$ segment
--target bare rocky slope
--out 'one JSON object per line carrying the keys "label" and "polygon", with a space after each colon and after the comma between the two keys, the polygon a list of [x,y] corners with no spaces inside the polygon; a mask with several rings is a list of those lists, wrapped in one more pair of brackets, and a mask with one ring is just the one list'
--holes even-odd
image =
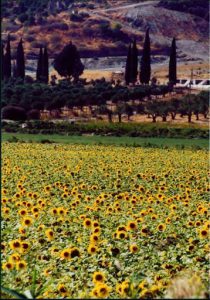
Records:
{"label": "bare rocky slope", "polygon": [[[20,22],[18,18],[11,19],[8,15],[2,19],[2,36],[4,41],[7,34],[11,33],[12,42],[13,56],[15,56],[15,48],[20,37],[24,39],[24,47],[28,58],[35,58],[38,54],[40,45],[47,44],[52,59],[71,39],[78,48],[82,57],[105,56],[118,56],[127,54],[127,47],[131,39],[136,37],[139,51],[141,53],[145,31],[148,26],[150,29],[151,43],[153,54],[167,54],[171,41],[174,36],[177,38],[178,56],[184,60],[198,60],[207,61],[209,53],[208,49],[209,29],[209,25],[208,21],[193,14],[167,9],[159,6],[159,1],[121,1],[117,1],[116,5],[111,6],[111,2],[104,6],[102,1],[100,5],[96,5],[94,9],[90,6],[83,6],[75,4],[71,9],[61,11],[57,14],[47,16],[45,20],[37,21],[32,25],[26,25]],[[76,21],[71,17],[72,13],[81,16]]]}

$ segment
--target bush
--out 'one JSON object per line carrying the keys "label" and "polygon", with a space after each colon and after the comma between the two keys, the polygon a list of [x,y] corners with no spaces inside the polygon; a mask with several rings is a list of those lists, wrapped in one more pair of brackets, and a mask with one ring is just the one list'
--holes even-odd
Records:
{"label": "bush", "polygon": [[37,109],[34,109],[30,110],[27,114],[27,119],[30,120],[39,120],[40,118],[40,111]]}
{"label": "bush", "polygon": [[16,106],[7,106],[2,109],[2,119],[15,120],[26,120],[26,112],[23,108]]}
{"label": "bush", "polygon": [[44,46],[44,43],[35,41],[31,43],[31,47],[34,48],[39,48]]}
{"label": "bush", "polygon": [[69,28],[67,24],[65,23],[55,22],[51,24],[44,27],[49,31],[56,30],[56,29],[61,30],[67,31]]}
{"label": "bush", "polygon": [[35,37],[34,36],[28,35],[25,39],[26,41],[31,43],[31,42],[35,41]]}
{"label": "bush", "polygon": [[82,22],[83,20],[83,16],[76,14],[71,14],[70,17],[70,21],[75,22]]}
{"label": "bush", "polygon": [[24,13],[20,15],[19,14],[18,18],[21,23],[23,23],[28,20],[28,15],[25,13]]}

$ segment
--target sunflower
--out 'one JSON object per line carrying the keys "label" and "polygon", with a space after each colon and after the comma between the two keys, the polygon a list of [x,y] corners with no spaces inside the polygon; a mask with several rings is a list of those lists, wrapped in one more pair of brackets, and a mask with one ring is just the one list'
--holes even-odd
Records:
{"label": "sunflower", "polygon": [[37,230],[40,232],[41,231],[45,228],[45,225],[43,224],[41,224],[39,225]]}
{"label": "sunflower", "polygon": [[5,262],[7,263],[3,263],[2,268],[3,270],[7,270],[8,271],[13,269],[14,268],[14,264],[11,262]]}
{"label": "sunflower", "polygon": [[100,235],[100,227],[96,227],[93,231],[94,234],[99,235]]}
{"label": "sunflower", "polygon": [[121,283],[117,283],[116,288],[116,292],[121,295],[122,295],[122,284]]}
{"label": "sunflower", "polygon": [[80,252],[78,248],[76,247],[74,247],[70,249],[70,258],[79,257],[80,257]]}
{"label": "sunflower", "polygon": [[32,225],[33,221],[34,220],[30,217],[25,217],[22,222],[23,227],[24,226],[27,226],[28,227]]}
{"label": "sunflower", "polygon": [[46,268],[45,270],[44,268],[43,275],[46,277],[50,276],[50,275],[52,272],[51,268]]}
{"label": "sunflower", "polygon": [[9,262],[13,263],[17,263],[15,262],[20,261],[20,255],[18,253],[15,253],[11,254],[9,258]]}
{"label": "sunflower", "polygon": [[5,208],[3,208],[3,214],[8,215],[10,213],[10,209],[7,207]]}
{"label": "sunflower", "polygon": [[123,239],[127,238],[128,235],[126,231],[120,231],[118,232],[117,233],[117,239]]}
{"label": "sunflower", "polygon": [[23,227],[19,227],[18,230],[21,235],[25,235],[26,233],[26,229]]}
{"label": "sunflower", "polygon": [[127,231],[127,227],[123,225],[119,225],[121,226],[118,226],[117,230],[118,232],[123,231]]}
{"label": "sunflower", "polygon": [[35,214],[39,212],[39,207],[37,206],[33,206],[31,210],[33,214]]}
{"label": "sunflower", "polygon": [[190,252],[194,250],[195,246],[192,244],[190,244],[187,248],[188,251]]}
{"label": "sunflower", "polygon": [[143,226],[141,230],[141,235],[143,236],[147,236],[149,232],[149,229],[145,226]]}
{"label": "sunflower", "polygon": [[88,253],[92,255],[96,253],[97,253],[98,249],[98,247],[94,244],[90,244],[88,247]]}
{"label": "sunflower", "polygon": [[91,219],[87,218],[86,217],[83,223],[84,227],[87,228],[91,228],[92,224]]}
{"label": "sunflower", "polygon": [[95,284],[104,283],[106,279],[105,276],[102,272],[98,271],[96,271],[95,273],[94,271],[93,278],[93,283]]}
{"label": "sunflower", "polygon": [[128,281],[124,281],[123,283],[122,281],[121,288],[121,293],[123,297],[124,295],[124,297],[128,295],[129,291],[129,282]]}
{"label": "sunflower", "polygon": [[52,229],[47,229],[45,232],[46,235],[49,241],[52,241],[54,238],[54,233]]}
{"label": "sunflower", "polygon": [[208,237],[208,229],[206,229],[205,227],[199,230],[199,236],[202,240],[203,239]]}
{"label": "sunflower", "polygon": [[130,245],[129,249],[131,253],[136,253],[138,250],[138,246],[135,244],[131,244],[133,245]]}
{"label": "sunflower", "polygon": [[99,227],[99,225],[98,221],[93,221],[92,226],[94,228]]}
{"label": "sunflower", "polygon": [[68,292],[68,291],[64,284],[59,284],[58,287],[59,294],[60,292],[62,296],[63,297],[67,296]]}
{"label": "sunflower", "polygon": [[22,209],[18,211],[18,214],[21,216],[25,216],[27,214],[27,210],[26,209]]}
{"label": "sunflower", "polygon": [[99,238],[98,234],[92,234],[90,237],[90,242],[93,243],[98,243],[99,242]]}
{"label": "sunflower", "polygon": [[67,249],[62,250],[61,254],[60,252],[60,257],[63,259],[70,259],[70,255],[71,251],[69,248]]}
{"label": "sunflower", "polygon": [[54,247],[50,248],[50,252],[52,256],[58,256],[59,252],[59,249],[57,247],[53,246]]}
{"label": "sunflower", "polygon": [[25,261],[23,260],[19,261],[16,263],[16,269],[19,270],[26,269],[27,265]]}
{"label": "sunflower", "polygon": [[136,219],[137,223],[141,223],[145,220],[141,217],[139,217]]}
{"label": "sunflower", "polygon": [[16,239],[17,240],[10,241],[9,244],[11,249],[14,250],[20,250],[21,248],[21,244],[20,240]]}
{"label": "sunflower", "polygon": [[58,214],[62,216],[66,214],[66,209],[65,211],[64,207],[59,207],[58,210]]}
{"label": "sunflower", "polygon": [[96,287],[94,287],[90,293],[90,296],[94,298],[98,298],[99,297],[98,292],[98,288]]}
{"label": "sunflower", "polygon": [[157,226],[157,230],[162,232],[163,231],[166,229],[166,225],[162,223]]}
{"label": "sunflower", "polygon": [[129,221],[127,225],[127,229],[130,230],[136,230],[137,228],[137,223],[134,221]]}
{"label": "sunflower", "polygon": [[27,253],[25,252],[29,251],[29,243],[25,241],[23,242],[21,242],[21,253]]}
{"label": "sunflower", "polygon": [[53,208],[52,207],[51,212],[53,215],[57,215],[58,213],[58,209],[57,208]]}
{"label": "sunflower", "polygon": [[111,289],[104,283],[101,283],[97,285],[97,289],[98,297],[101,298],[107,298],[109,295],[109,293]]}

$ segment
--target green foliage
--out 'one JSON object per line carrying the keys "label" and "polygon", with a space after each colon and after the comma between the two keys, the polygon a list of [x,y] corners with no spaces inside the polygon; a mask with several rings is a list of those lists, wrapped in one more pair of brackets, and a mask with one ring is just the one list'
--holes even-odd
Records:
{"label": "green foliage", "polygon": [[76,82],[79,78],[79,76],[83,73],[84,67],[80,59],[79,53],[77,50],[76,46],[71,43],[68,44],[68,45],[64,47],[60,54],[58,54],[54,62],[54,67],[57,72],[63,77],[66,77],[70,79],[73,77]]}
{"label": "green foliage", "polygon": [[145,37],[144,45],[143,50],[143,52],[140,64],[140,82],[143,84],[148,84],[150,80],[151,72],[151,66],[150,49],[150,42],[149,33],[149,29],[147,29]]}
{"label": "green foliage", "polygon": [[20,124],[3,124],[2,129],[7,132],[15,132],[33,134],[33,133],[40,134],[65,134],[72,135],[93,134],[103,136],[107,135],[112,136],[149,137],[192,138],[201,138],[208,139],[208,129],[202,128],[197,127],[192,125],[188,127],[182,125],[182,126],[171,125],[164,123],[111,123],[99,122],[95,123],[91,122],[87,123],[79,123],[71,124],[68,122],[63,121],[63,122],[56,123],[48,121],[40,121],[26,121],[27,127],[21,128]]}
{"label": "green foliage", "polygon": [[176,42],[175,38],[173,38],[171,47],[169,63],[169,82],[173,84],[176,84],[177,79],[177,75],[176,58]]}

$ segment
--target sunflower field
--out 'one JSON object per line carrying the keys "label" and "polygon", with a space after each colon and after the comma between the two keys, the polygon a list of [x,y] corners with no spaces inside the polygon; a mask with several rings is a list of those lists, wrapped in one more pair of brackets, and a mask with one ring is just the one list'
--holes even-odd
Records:
{"label": "sunflower field", "polygon": [[200,282],[199,288],[205,290],[208,284],[208,255],[209,251],[208,234],[209,227],[208,202],[208,152],[203,150],[194,151],[190,150],[138,148],[133,147],[77,145],[10,143],[4,142],[2,147],[1,249],[2,275],[2,286],[23,293],[28,290],[36,299],[88,298],[126,298],[130,299],[163,298],[175,277],[190,270],[194,275],[194,286],[196,280]]}

